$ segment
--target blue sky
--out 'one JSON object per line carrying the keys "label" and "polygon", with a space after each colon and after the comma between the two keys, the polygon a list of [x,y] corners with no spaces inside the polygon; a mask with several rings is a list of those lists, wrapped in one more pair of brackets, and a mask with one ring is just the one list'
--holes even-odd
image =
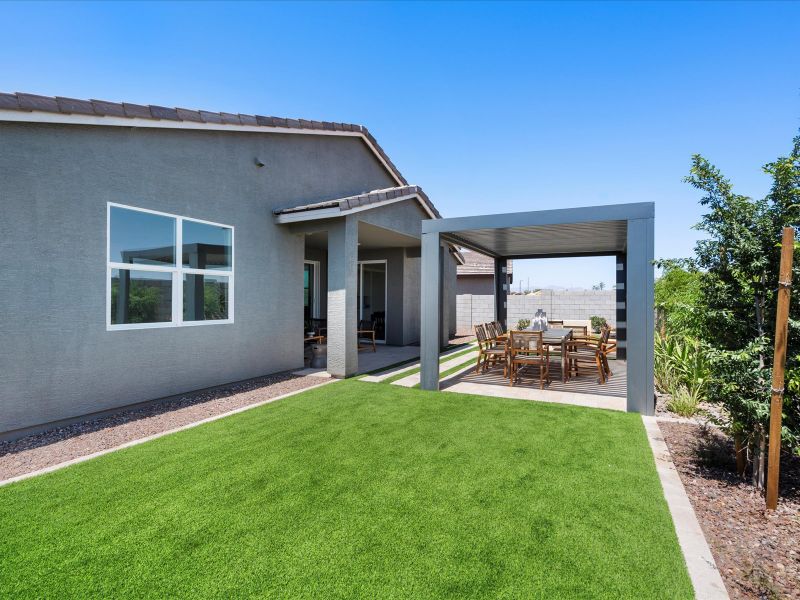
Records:
{"label": "blue sky", "polygon": [[[690,255],[697,233],[689,229],[699,218],[698,194],[682,182],[693,153],[702,152],[724,170],[742,194],[763,195],[770,184],[759,167],[787,151],[800,123],[800,3],[569,3],[301,4],[213,3],[4,4],[0,24],[6,57],[0,66],[0,91],[15,91],[361,123],[367,125],[409,180],[422,185],[445,216],[651,200],[656,202],[656,256],[667,257]],[[519,264],[516,273],[534,286],[585,286],[614,277],[610,260],[577,259]]]}

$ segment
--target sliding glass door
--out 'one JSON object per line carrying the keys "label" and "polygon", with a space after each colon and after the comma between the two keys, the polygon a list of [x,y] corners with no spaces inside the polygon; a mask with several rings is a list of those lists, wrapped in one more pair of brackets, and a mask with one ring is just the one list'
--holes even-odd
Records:
{"label": "sliding glass door", "polygon": [[358,261],[358,315],[359,321],[368,323],[374,328],[376,340],[385,343],[386,339],[386,312],[387,290],[387,267],[385,259],[378,261]]}

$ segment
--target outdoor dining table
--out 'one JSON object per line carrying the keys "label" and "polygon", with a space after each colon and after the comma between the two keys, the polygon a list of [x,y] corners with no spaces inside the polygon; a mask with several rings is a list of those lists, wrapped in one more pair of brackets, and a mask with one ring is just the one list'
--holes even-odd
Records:
{"label": "outdoor dining table", "polygon": [[[572,338],[573,330],[566,328],[551,328],[543,332],[543,344],[550,346],[560,346],[560,355],[562,374],[562,381],[566,383],[567,379],[566,348],[568,340]],[[499,336],[500,339],[508,339],[508,333]],[[531,328],[523,331],[533,331]]]}

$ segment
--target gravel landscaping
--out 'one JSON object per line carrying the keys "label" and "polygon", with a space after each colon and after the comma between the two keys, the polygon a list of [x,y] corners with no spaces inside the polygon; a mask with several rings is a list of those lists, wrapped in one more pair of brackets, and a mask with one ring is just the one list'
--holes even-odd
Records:
{"label": "gravel landscaping", "polygon": [[785,456],[782,461],[779,509],[773,513],[765,510],[763,496],[754,492],[748,480],[743,480],[736,475],[732,441],[716,427],[695,424],[659,421],[660,426],[675,464],[710,546],[731,598],[740,599],[800,598],[800,462],[800,458]]}
{"label": "gravel landscaping", "polygon": [[98,419],[85,421],[7,442],[0,442],[0,480],[24,474],[169,430],[320,383],[320,378],[295,376],[289,373],[281,373],[188,394]]}

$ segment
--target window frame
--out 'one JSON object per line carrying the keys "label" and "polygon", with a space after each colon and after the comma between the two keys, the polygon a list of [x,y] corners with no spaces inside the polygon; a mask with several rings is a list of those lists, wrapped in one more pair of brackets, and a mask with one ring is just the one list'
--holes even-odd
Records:
{"label": "window frame", "polygon": [[[112,331],[167,328],[172,327],[190,327],[208,325],[234,324],[235,242],[235,227],[230,225],[113,202],[107,202],[106,229],[106,331]],[[174,219],[176,228],[174,265],[127,264],[111,261],[111,208],[118,208],[152,214]],[[111,276],[114,269],[121,270],[171,273],[172,292],[171,303],[171,322],[111,324]],[[231,233],[231,263],[230,270],[214,269],[198,269],[183,266],[183,221],[187,221],[229,229]],[[228,319],[183,321],[183,283],[185,274],[222,276],[228,278]]]}

